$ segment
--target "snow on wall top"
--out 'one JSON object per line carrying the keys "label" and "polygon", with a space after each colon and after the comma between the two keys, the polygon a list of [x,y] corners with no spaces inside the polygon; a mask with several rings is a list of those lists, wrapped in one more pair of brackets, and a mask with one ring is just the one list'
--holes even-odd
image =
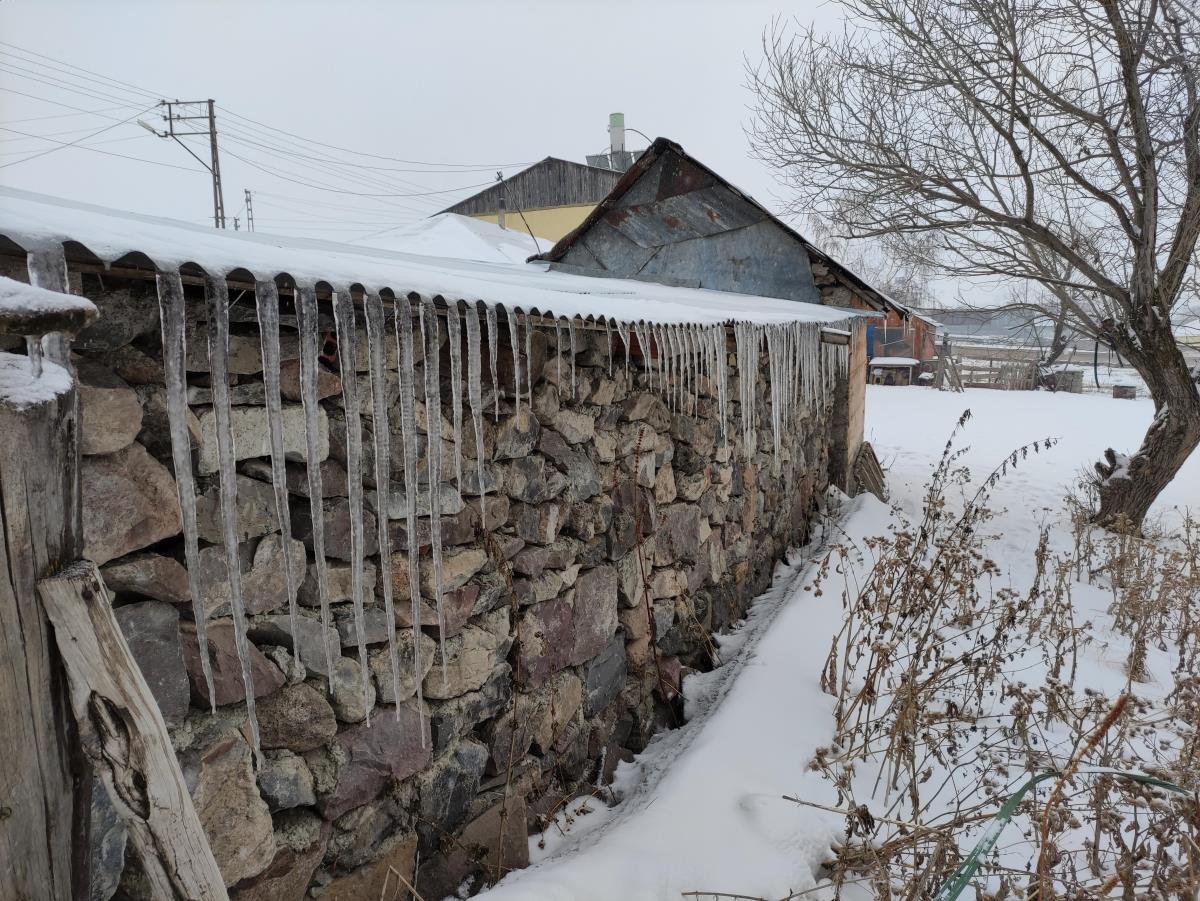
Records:
{"label": "snow on wall top", "polygon": [[52,332],[65,331],[75,333],[97,317],[98,311],[92,302],[84,298],[60,293],[0,276],[0,334],[21,335],[36,337]]}
{"label": "snow on wall top", "polygon": [[304,238],[222,231],[181,221],[126,212],[0,186],[0,234],[27,251],[45,250],[68,241],[80,243],[107,265],[133,253],[144,254],[162,271],[173,271],[186,262],[198,265],[211,275],[225,275],[242,268],[264,281],[286,273],[300,285],[326,281],[336,289],[359,285],[372,292],[389,288],[398,295],[413,293],[561,316],[658,323],[716,323],[739,321],[766,324],[796,322],[843,324],[852,315],[849,311],[777,299],[619,279],[596,278],[548,271],[547,264],[486,262],[432,256]]}

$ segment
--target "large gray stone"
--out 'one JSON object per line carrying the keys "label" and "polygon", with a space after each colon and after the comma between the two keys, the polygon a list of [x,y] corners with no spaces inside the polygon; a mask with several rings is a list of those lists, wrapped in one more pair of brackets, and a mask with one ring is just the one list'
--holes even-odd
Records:
{"label": "large gray stone", "polygon": [[[327,598],[330,603],[353,600],[353,566],[349,563],[327,560],[326,571],[326,586]],[[320,596],[316,563],[307,566],[307,571],[298,591],[298,602],[303,606],[320,607]],[[376,564],[365,560],[363,575],[363,591],[365,599],[369,599],[375,592],[377,576]]]}
{"label": "large gray stone", "polygon": [[499,424],[496,430],[495,458],[499,460],[517,459],[527,456],[536,446],[541,430],[540,423],[536,417],[527,407],[523,406],[520,413],[509,416]]}
{"label": "large gray stone", "polygon": [[567,409],[561,409],[550,420],[550,426],[570,444],[578,444],[591,440],[595,433],[595,423],[594,418],[583,413]]}
{"label": "large gray stone", "polygon": [[571,501],[580,501],[589,499],[602,492],[603,486],[599,470],[588,454],[579,449],[571,448],[557,432],[544,431],[539,442],[539,451],[549,457],[566,480],[566,498]]}
{"label": "large gray stone", "polygon": [[571,664],[581,664],[600,653],[607,646],[616,630],[618,621],[617,572],[613,566],[601,566],[587,571],[579,576],[575,588],[573,607],[573,646],[570,660]]}
{"label": "large gray stone", "polygon": [[435,753],[439,752],[456,740],[469,734],[481,723],[496,716],[508,707],[513,693],[513,683],[511,671],[507,664],[500,664],[481,688],[452,699],[430,702],[431,729]]}
{"label": "large gray stone", "polygon": [[[288,605],[288,598],[282,535],[272,534],[258,542],[250,567],[240,572],[243,602],[247,613],[253,615],[284,608]],[[218,545],[201,549],[198,580],[200,592],[209,615],[229,615],[231,595],[224,549]],[[298,587],[305,577],[305,545],[293,538],[290,544],[290,561],[293,584]]]}
{"label": "large gray stone", "polygon": [[[273,488],[265,482],[238,474],[236,478],[237,504],[237,537],[239,541],[262,536],[278,529]],[[196,499],[197,532],[200,539],[212,543],[223,543],[224,539],[221,522],[220,486],[215,482]]]}
{"label": "large gray stone", "polygon": [[[299,403],[302,399],[300,383],[300,359],[290,359],[281,362],[279,373],[280,381],[280,394],[284,399]],[[341,380],[338,374],[319,365],[316,382],[316,395],[318,400],[339,395],[341,391]]]}
{"label": "large gray stone", "polygon": [[556,599],[526,608],[521,614],[520,625],[515,631],[518,638],[516,672],[517,680],[524,685],[534,687],[540,686],[552,675],[570,664],[574,645],[572,604],[566,599]]}
{"label": "large gray stone", "polygon": [[[340,462],[332,459],[324,459],[319,466],[321,481],[321,492],[323,497],[346,497],[348,493],[346,470]],[[307,468],[305,464],[288,462],[285,467],[285,481],[289,494],[306,498],[310,496]],[[255,458],[241,463],[241,471],[258,480],[269,484],[273,483],[270,460]],[[291,504],[304,503],[293,500]]]}
{"label": "large gray stone", "polygon": [[[367,646],[381,644],[387,642],[389,634],[395,629],[395,622],[388,622],[385,610],[380,606],[369,606],[363,610],[363,624],[362,643]],[[334,622],[339,635],[342,648],[357,648],[360,640],[353,605],[343,604],[334,609]]]}
{"label": "large gray stone", "polygon": [[326,641],[332,650],[335,665],[340,653],[340,638],[335,628],[323,626],[320,621],[312,616],[304,614],[297,616],[296,625],[297,634],[293,634],[290,616],[285,614],[270,614],[254,618],[248,625],[248,635],[254,641],[261,644],[277,644],[288,648],[297,656],[308,672],[327,677],[330,673],[326,655]]}
{"label": "large gray stone", "polygon": [[338,657],[335,662],[334,676],[329,680],[330,694],[329,699],[338,721],[352,723],[364,722],[375,705],[376,692],[369,668],[363,671],[357,659]]}
{"label": "large gray stone", "polygon": [[104,351],[123,347],[142,335],[157,333],[159,329],[159,309],[152,281],[136,281],[126,288],[105,288],[98,292],[89,290],[88,296],[96,305],[100,313],[99,317],[76,335],[72,343],[76,351]]}
{"label": "large gray stone", "polygon": [[91,806],[88,837],[90,842],[89,861],[90,880],[88,901],[109,901],[119,886],[124,865],[124,858],[127,841],[127,830],[123,820],[116,810],[102,779],[96,777],[91,780]]}
{"label": "large gray stone", "polygon": [[528,455],[515,460],[508,465],[505,480],[505,491],[510,498],[529,504],[540,504],[559,496],[568,485],[564,476],[552,468],[547,468],[544,457],[533,455]]}
{"label": "large gray stone", "polygon": [[680,561],[693,562],[697,559],[702,541],[707,537],[707,533],[702,534],[701,514],[697,506],[689,504],[674,504],[660,509],[660,518],[656,536],[655,565],[664,566]]}
{"label": "large gray stone", "polygon": [[83,458],[81,470],[84,544],[83,556],[99,565],[177,534],[182,528],[174,479],[166,468],[136,442],[115,453]]}
{"label": "large gray stone", "polygon": [[[231,375],[253,375],[262,371],[261,343],[258,336],[233,334],[229,337],[227,369]],[[185,363],[186,371],[208,373],[210,369],[208,354],[208,326],[204,322],[188,330]],[[284,332],[280,337],[281,360],[297,359],[299,343],[297,335]]]}
{"label": "large gray stone", "polygon": [[87,455],[111,453],[126,447],[134,441],[142,426],[142,406],[137,394],[123,379],[97,363],[82,358],[77,365],[80,412],[79,439],[81,453]]}
{"label": "large gray stone", "polygon": [[432,699],[452,698],[480,688],[488,679],[497,665],[505,658],[512,643],[512,637],[509,630],[509,612],[505,607],[478,619],[475,624],[468,625],[460,634],[445,641],[445,659],[440,648],[434,666],[425,678],[423,686],[425,697]]}
{"label": "large gray stone", "polygon": [[152,553],[141,553],[120,558],[102,568],[102,575],[109,590],[118,593],[131,593],[174,604],[190,604],[190,590],[187,570],[176,559]]}
{"label": "large gray stone", "polygon": [[443,836],[453,834],[466,818],[470,804],[478,790],[489,755],[488,751],[482,744],[465,739],[446,751],[419,778],[420,817],[417,828],[423,855],[430,855],[438,846]]}
{"label": "large gray stone", "polygon": [[607,646],[587,666],[585,682],[585,714],[590,718],[605,708],[616,698],[624,684],[626,676],[625,638],[621,635],[614,635]]}
{"label": "large gray stone", "polygon": [[289,750],[265,751],[263,763],[258,773],[259,790],[272,812],[316,803],[312,774],[303,758]]}
{"label": "large gray stone", "polygon": [[[236,406],[231,409],[231,431],[233,436],[236,460],[269,456],[270,452],[269,431],[266,408],[259,406]],[[303,411],[301,405],[284,405],[281,420],[286,459],[308,462]],[[201,436],[198,469],[199,474],[208,474],[218,469],[218,450],[215,412],[210,407],[198,416]],[[318,462],[329,456],[329,434],[328,419],[322,407],[318,411]]]}
{"label": "large gray stone", "polygon": [[392,705],[406,701],[415,694],[419,678],[423,680],[434,664],[437,647],[436,641],[423,633],[419,633],[421,665],[419,677],[415,672],[415,655],[412,629],[399,630],[396,638],[399,681],[399,697],[397,695],[392,673],[389,653],[386,648],[369,651],[369,665],[376,687],[377,697],[380,703]]}
{"label": "large gray stone", "polygon": [[165,720],[169,723],[180,723],[187,714],[189,704],[189,682],[181,645],[178,610],[170,604],[158,601],[145,601],[116,608],[114,614],[126,642]]}

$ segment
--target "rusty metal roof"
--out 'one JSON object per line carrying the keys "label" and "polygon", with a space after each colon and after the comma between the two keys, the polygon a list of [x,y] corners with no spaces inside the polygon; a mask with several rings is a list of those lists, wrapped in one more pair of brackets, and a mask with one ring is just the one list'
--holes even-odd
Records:
{"label": "rusty metal roof", "polygon": [[[876,310],[894,310],[907,318],[917,314],[884,294],[798,233],[753,198],[686,153],[679,144],[659,136],[580,225],[557,242],[549,251],[530,258],[559,264],[571,249],[584,244],[585,236],[597,229],[607,232],[611,228],[640,248],[658,248],[670,243],[742,229],[760,222],[771,222],[802,246],[812,263],[820,263]],[[662,158],[667,164],[655,166]]]}

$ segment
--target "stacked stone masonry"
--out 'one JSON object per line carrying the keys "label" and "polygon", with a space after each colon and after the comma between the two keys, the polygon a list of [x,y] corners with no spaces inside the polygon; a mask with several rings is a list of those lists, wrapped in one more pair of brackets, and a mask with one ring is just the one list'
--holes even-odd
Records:
{"label": "stacked stone masonry", "polygon": [[[231,305],[230,388],[237,455],[238,544],[263,757],[256,765],[246,727],[245,690],[236,653],[219,517],[213,413],[201,297],[189,298],[189,418],[198,501],[199,572],[217,709],[210,712],[197,641],[171,462],[159,323],[152,284],[83,277],[82,288],[104,315],[76,341],[81,400],[86,556],[101,565],[122,629],[171,730],[180,763],[225,881],[236,901],[375,898],[402,873],[427,898],[441,898],[469,878],[472,891],[527,863],[527,840],[574,796],[604,791],[617,765],[683,717],[679,689],[686,674],[715,665],[712,635],[741,619],[787,548],[804,541],[847,424],[833,409],[837,392],[784,436],[778,471],[772,444],[767,353],[760,355],[753,449],[743,447],[733,332],[728,333],[729,437],[721,436],[714,385],[701,377],[683,407],[649,385],[636,345],[628,374],[622,341],[601,329],[577,328],[576,354],[559,359],[554,325],[537,329],[517,360],[532,377],[532,397],[515,413],[511,395],[513,356],[501,327],[499,420],[493,421],[493,387],[484,364],[484,443],[478,449],[467,412],[462,433],[462,485],[454,474],[451,391],[444,390],[441,521],[430,522],[430,486],[420,482],[417,535],[409,535],[402,491],[392,491],[392,510],[377,510],[366,352],[348,366],[329,339],[320,376],[319,460],[308,459],[298,389],[298,345],[287,297],[283,302],[281,388],[300,628],[293,634],[272,491],[261,357],[252,297]],[[340,380],[359,379],[366,493],[364,640],[368,647],[369,691],[362,693],[352,599],[347,423]],[[114,812],[96,786],[93,899],[145,896]],[[343,654],[327,667],[318,603],[305,467],[319,465],[323,478],[322,512],[335,642]],[[385,515],[393,546],[394,624],[386,621],[375,517]],[[428,547],[435,529],[444,545],[444,636],[437,633]],[[423,597],[421,673],[413,674],[412,590]],[[395,627],[401,659],[399,691],[393,683],[387,652],[388,631]],[[403,474],[402,441],[392,422],[392,478]],[[409,585],[406,554],[420,552],[420,586]],[[482,513],[476,458],[483,453],[487,514]],[[398,393],[394,355],[389,360],[391,403]],[[443,329],[441,378],[451,371]],[[429,415],[417,405],[422,433]]]}

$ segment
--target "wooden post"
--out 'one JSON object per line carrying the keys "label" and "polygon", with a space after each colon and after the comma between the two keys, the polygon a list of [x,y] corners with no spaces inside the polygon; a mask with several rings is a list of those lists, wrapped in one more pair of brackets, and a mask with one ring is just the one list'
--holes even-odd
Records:
{"label": "wooden post", "polygon": [[[63,370],[47,360],[42,380],[48,385],[41,399],[29,404],[0,388],[0,724],[0,899],[70,901],[76,891],[71,881],[78,841],[72,841],[80,774],[69,758],[73,725],[53,634],[38,599],[37,582],[78,556],[81,541],[73,526],[75,476],[71,466],[77,434],[75,388]],[[0,353],[0,369],[8,371],[28,366],[24,357]],[[59,381],[55,390],[50,390],[51,379]]]}
{"label": "wooden post", "polygon": [[93,562],[80,561],[40,583],[39,589],[45,609],[54,627],[65,669],[82,748],[99,775],[127,829],[155,899],[227,900],[225,886],[177,763],[166,724],[118,626],[101,575]]}

